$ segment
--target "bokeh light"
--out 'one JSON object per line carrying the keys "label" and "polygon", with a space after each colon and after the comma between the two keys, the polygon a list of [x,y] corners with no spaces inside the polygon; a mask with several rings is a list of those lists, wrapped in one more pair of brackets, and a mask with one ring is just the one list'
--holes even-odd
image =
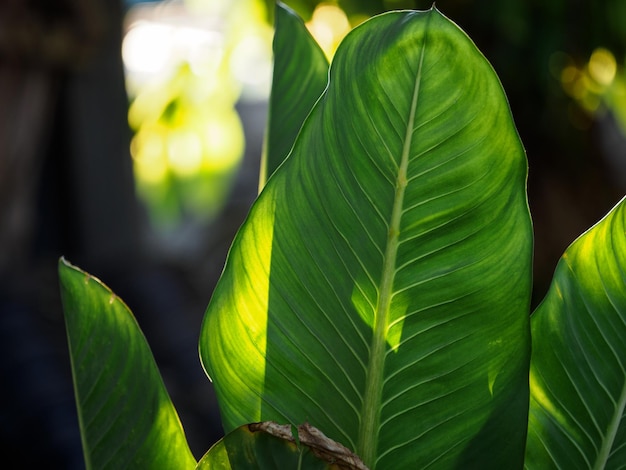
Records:
{"label": "bokeh light", "polygon": [[271,74],[271,45],[272,31],[266,20],[265,4],[261,0],[212,1],[188,1],[140,3],[129,10],[122,51],[126,73],[127,88],[131,103],[128,116],[129,124],[134,133],[131,146],[137,191],[147,210],[154,228],[168,230],[190,219],[202,222],[211,221],[225,202],[241,162],[245,146],[242,122],[235,107],[240,100],[265,100],[269,93]]}
{"label": "bokeh light", "polygon": [[594,116],[608,111],[612,113],[621,127],[622,133],[626,136],[626,74],[623,67],[619,66],[614,54],[608,49],[600,47],[594,50],[585,64],[581,65],[577,64],[569,57],[559,52],[558,60],[565,62],[560,72],[560,81],[564,91],[575,100],[576,104],[587,114],[589,120],[572,119],[572,124],[579,128],[586,128],[590,126]]}
{"label": "bokeh light", "polygon": [[601,86],[610,86],[610,85],[615,77],[617,64],[614,56],[609,50],[602,48],[598,48],[593,52],[587,65],[587,69],[590,76],[593,80]]}
{"label": "bokeh light", "polygon": [[339,44],[345,35],[350,31],[351,27],[350,23],[346,14],[339,6],[333,3],[321,3],[316,6],[310,21],[305,24],[307,28],[325,53],[328,58],[331,59]]}

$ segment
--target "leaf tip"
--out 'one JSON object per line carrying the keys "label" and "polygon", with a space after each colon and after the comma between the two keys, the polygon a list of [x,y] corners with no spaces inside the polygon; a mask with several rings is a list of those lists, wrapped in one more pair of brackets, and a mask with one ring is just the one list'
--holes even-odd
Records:
{"label": "leaf tip", "polygon": [[61,266],[68,267],[73,267],[73,265],[66,259],[64,255],[63,255],[59,257],[58,263],[59,267],[63,267]]}

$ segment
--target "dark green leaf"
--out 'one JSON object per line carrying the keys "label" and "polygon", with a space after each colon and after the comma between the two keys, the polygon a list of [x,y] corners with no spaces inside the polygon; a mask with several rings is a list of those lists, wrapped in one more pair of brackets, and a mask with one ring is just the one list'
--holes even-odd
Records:
{"label": "dark green leaf", "polygon": [[302,20],[291,10],[281,3],[277,3],[275,19],[275,34],[273,43],[274,63],[272,88],[269,106],[268,125],[260,179],[261,188],[289,153],[304,120],[323,91],[327,83],[328,71],[328,62],[323,52],[306,28]]}
{"label": "dark green leaf", "polygon": [[187,443],[181,424],[164,385],[148,345],[136,321],[124,303],[98,280],[62,259],[59,263],[59,272],[77,406],[85,460],[87,469],[157,468],[162,469],[177,469],[194,468],[196,463]]}

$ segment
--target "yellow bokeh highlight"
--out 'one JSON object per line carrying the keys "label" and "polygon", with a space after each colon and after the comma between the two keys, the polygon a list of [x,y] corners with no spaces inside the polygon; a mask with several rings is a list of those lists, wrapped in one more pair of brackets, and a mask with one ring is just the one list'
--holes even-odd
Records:
{"label": "yellow bokeh highlight", "polygon": [[133,138],[131,142],[131,154],[133,158],[136,176],[141,180],[149,184],[153,184],[158,183],[166,177],[168,170],[168,166],[165,154],[165,144],[163,136],[163,130],[157,125],[152,126],[147,126],[139,131]]}
{"label": "yellow bokeh highlight", "polygon": [[[587,63],[581,66],[574,63],[572,59],[561,52],[553,56],[554,61],[558,60],[564,63],[558,77],[565,92],[574,99],[579,108],[583,110],[590,118],[609,109],[617,119],[626,135],[626,72],[619,66],[613,53],[607,49],[599,47],[593,51]],[[577,125],[579,120],[574,119],[575,113],[570,113],[570,118],[574,127],[585,128],[589,127]]]}
{"label": "yellow bokeh highlight", "polygon": [[577,67],[573,66],[568,66],[563,69],[561,76],[561,82],[564,89],[569,95],[577,99],[581,99],[585,93],[586,89],[582,80],[582,76],[581,72]]}
{"label": "yellow bokeh highlight", "polygon": [[607,86],[611,84],[615,77],[617,69],[617,64],[614,55],[609,50],[602,48],[598,48],[591,55],[587,68],[590,77],[601,86]]}
{"label": "yellow bokeh highlight", "polygon": [[351,29],[350,23],[345,13],[340,7],[333,3],[320,3],[315,9],[310,21],[306,23],[306,27],[325,53],[329,60],[333,56],[340,42]]}
{"label": "yellow bokeh highlight", "polygon": [[207,119],[203,124],[202,143],[204,151],[203,155],[202,166],[205,170],[214,171],[224,171],[232,168],[238,165],[244,150],[244,139],[243,128],[238,115],[233,109],[229,112],[224,112],[217,116]]}
{"label": "yellow bokeh highlight", "polygon": [[169,165],[174,173],[179,176],[188,176],[192,175],[200,170],[202,163],[202,154],[203,152],[201,139],[196,133],[188,129],[175,129],[167,135],[167,158]]}
{"label": "yellow bokeh highlight", "polygon": [[176,225],[189,218],[209,220],[218,213],[226,200],[243,157],[245,140],[242,123],[235,106],[241,99],[267,99],[271,77],[271,49],[272,29],[266,22],[266,5],[260,0],[186,0],[177,4],[139,5],[129,11],[122,52],[126,70],[127,89],[131,100],[127,120],[135,134],[130,145],[138,194],[145,204],[152,221],[158,227]]}

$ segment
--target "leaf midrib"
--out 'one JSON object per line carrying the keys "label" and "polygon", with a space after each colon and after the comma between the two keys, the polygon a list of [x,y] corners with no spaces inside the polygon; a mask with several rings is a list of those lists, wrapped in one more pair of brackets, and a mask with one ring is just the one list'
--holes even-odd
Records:
{"label": "leaf midrib", "polygon": [[391,302],[393,295],[393,282],[395,276],[400,229],[407,178],[408,166],[421,79],[425,47],[425,38],[421,50],[418,68],[414,85],[411,107],[406,128],[400,164],[398,170],[390,224],[385,251],[382,274],[379,289],[379,296],[374,319],[374,327],[365,384],[365,390],[361,413],[361,420],[356,452],[370,469],[374,470],[378,453],[378,432],[380,425],[385,354]]}
{"label": "leaf midrib", "polygon": [[621,423],[621,419],[624,415],[624,411],[626,408],[626,382],[622,388],[620,397],[604,437],[602,441],[602,445],[599,452],[594,466],[594,470],[598,470],[606,468],[614,443],[619,427]]}

